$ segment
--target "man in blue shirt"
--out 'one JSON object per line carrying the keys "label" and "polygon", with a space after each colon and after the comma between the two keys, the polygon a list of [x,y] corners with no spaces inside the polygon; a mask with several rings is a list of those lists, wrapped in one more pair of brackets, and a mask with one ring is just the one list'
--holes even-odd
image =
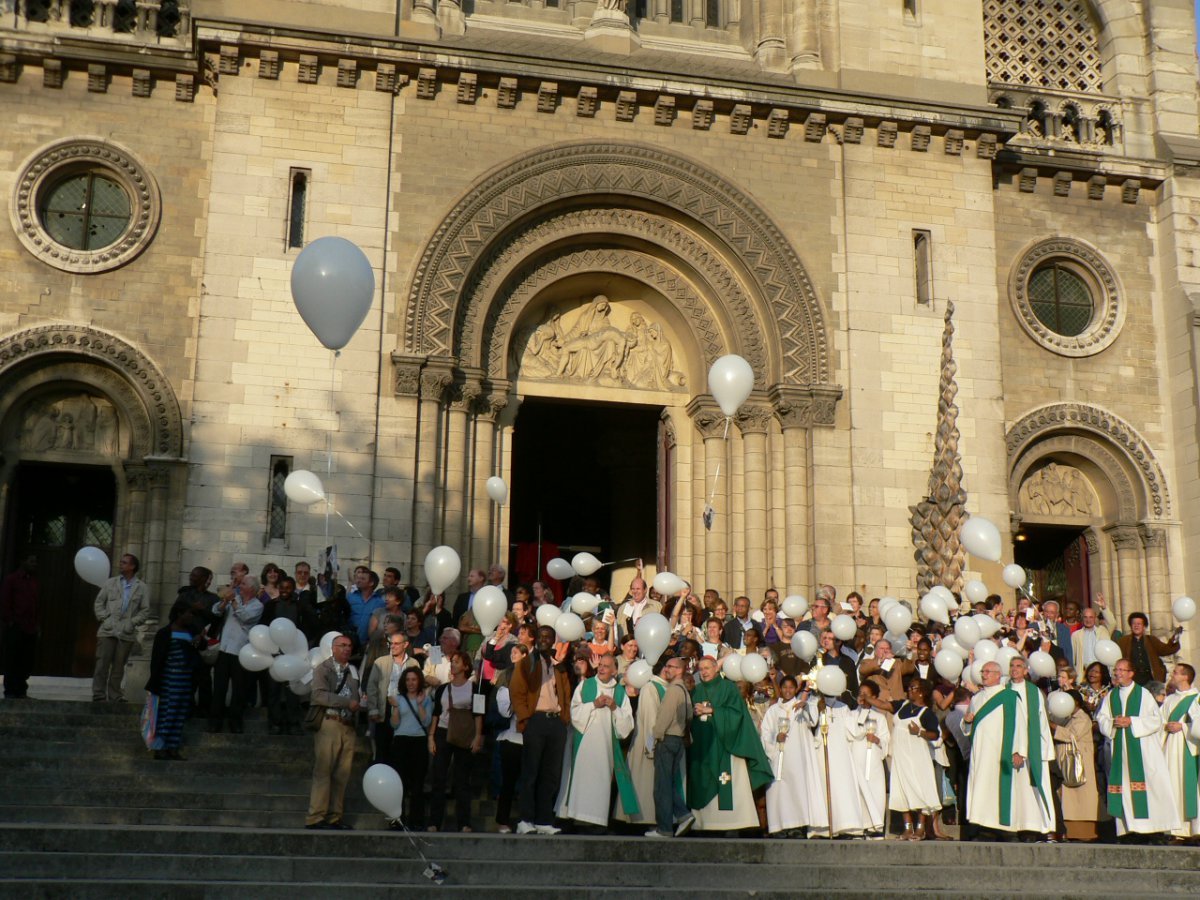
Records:
{"label": "man in blue shirt", "polygon": [[347,599],[350,609],[350,625],[356,635],[359,647],[365,646],[369,638],[369,624],[373,613],[386,607],[382,592],[378,587],[379,577],[375,572],[360,566],[355,573],[355,587],[347,593]]}

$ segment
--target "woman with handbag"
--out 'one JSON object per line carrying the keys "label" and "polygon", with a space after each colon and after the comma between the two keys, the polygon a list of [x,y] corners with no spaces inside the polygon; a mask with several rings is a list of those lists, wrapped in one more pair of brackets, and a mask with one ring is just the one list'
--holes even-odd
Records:
{"label": "woman with handbag", "polygon": [[471,679],[473,664],[470,654],[461,650],[450,655],[450,680],[437,688],[434,700],[433,716],[427,741],[429,754],[433,757],[433,775],[431,789],[431,822],[427,831],[438,831],[443,824],[447,783],[452,767],[456,814],[456,829],[469,833],[471,814],[470,772],[472,755],[481,752],[483,743],[483,715],[474,713],[475,686]]}
{"label": "woman with handbag", "polygon": [[[420,668],[408,668],[403,671],[399,692],[390,697],[392,735],[388,755],[388,762],[401,776],[403,786],[404,822],[410,829],[424,828],[424,813],[425,809],[424,784],[429,762],[428,735],[433,715],[433,703],[427,692]],[[397,831],[401,826],[393,821],[389,827]]]}
{"label": "woman with handbag", "polygon": [[1067,692],[1075,700],[1075,708],[1065,725],[1052,724],[1056,758],[1062,779],[1061,804],[1066,840],[1094,842],[1098,837],[1097,824],[1102,814],[1100,795],[1097,786],[1092,721],[1078,692],[1072,690]]}

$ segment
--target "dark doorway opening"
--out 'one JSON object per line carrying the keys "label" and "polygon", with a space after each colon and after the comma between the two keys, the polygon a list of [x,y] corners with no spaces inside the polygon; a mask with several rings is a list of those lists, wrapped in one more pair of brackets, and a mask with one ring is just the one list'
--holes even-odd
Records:
{"label": "dark doorway opening", "polygon": [[34,674],[79,677],[90,676],[94,668],[97,625],[93,609],[98,588],[82,581],[74,571],[74,556],[82,546],[97,546],[112,558],[116,486],[112,470],[100,467],[21,463],[16,472],[5,544],[5,572],[11,571],[29,553],[38,557],[40,639],[37,643]]}
{"label": "dark doorway opening", "polygon": [[[571,557],[576,551],[588,549],[605,562],[641,558],[650,567],[656,560],[660,407],[526,398],[515,421],[512,455],[510,531],[511,541],[510,571],[523,583],[544,576],[544,563],[556,556]],[[611,567],[596,573],[603,587],[608,589]],[[537,565],[539,538],[542,546],[540,572]]]}
{"label": "dark doorway opening", "polygon": [[1062,602],[1071,601],[1078,603],[1081,609],[1089,604],[1091,596],[1087,545],[1082,528],[1046,525],[1022,525],[1015,546],[1015,561],[1025,569],[1033,584],[1033,594],[1040,601],[1053,599]]}

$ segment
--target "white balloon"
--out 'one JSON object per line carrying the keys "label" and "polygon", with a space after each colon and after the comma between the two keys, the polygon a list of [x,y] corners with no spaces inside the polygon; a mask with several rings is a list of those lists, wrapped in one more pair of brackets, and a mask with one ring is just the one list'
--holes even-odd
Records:
{"label": "white balloon", "polygon": [[1057,666],[1053,657],[1048,653],[1041,651],[1035,651],[1029,655],[1028,660],[1030,672],[1037,678],[1054,678],[1057,674]]}
{"label": "white balloon", "polygon": [[288,682],[288,688],[299,697],[310,696],[312,689],[312,681],[310,678],[308,681],[294,680]]}
{"label": "white balloon", "polygon": [[1046,701],[1047,713],[1050,718],[1064,724],[1073,715],[1076,705],[1074,698],[1069,694],[1059,689],[1047,695]]}
{"label": "white balloon", "polygon": [[291,646],[297,632],[296,624],[287,618],[277,618],[270,623],[269,630],[270,638],[281,650]]}
{"label": "white balloon", "polygon": [[940,648],[953,651],[965,660],[970,655],[970,649],[962,647],[957,640],[952,634],[947,634],[942,639],[940,643]]}
{"label": "white balloon", "polygon": [[570,562],[560,558],[553,558],[546,565],[546,571],[549,577],[558,580],[568,580],[575,574]]}
{"label": "white balloon", "polygon": [[491,500],[498,504],[504,504],[508,496],[508,489],[506,484],[503,479],[498,476],[491,476],[486,481],[486,490],[487,494]]}
{"label": "white balloon", "polygon": [[1007,678],[1009,675],[1010,664],[1013,659],[1020,657],[1022,654],[1014,648],[1006,646],[998,649],[995,660],[999,664],[1002,676]]}
{"label": "white balloon", "polygon": [[884,617],[884,621],[888,631],[899,634],[904,633],[911,627],[913,620],[912,612],[906,607],[901,604],[897,603],[888,612]]}
{"label": "white balloon", "polygon": [[980,516],[972,516],[960,525],[959,537],[964,548],[973,555],[992,562],[996,562],[1000,560],[1002,547],[999,531],[992,522]]}
{"label": "white balloon", "polygon": [[593,594],[586,592],[579,592],[572,597],[571,606],[571,611],[581,616],[589,615],[595,611],[599,604],[600,598]]}
{"label": "white balloon", "polygon": [[332,654],[332,644],[335,639],[342,636],[342,632],[336,631],[329,631],[323,635],[319,643],[319,647],[325,654],[325,658],[329,658]]}
{"label": "white balloon", "polygon": [[886,621],[887,614],[894,608],[899,605],[900,601],[894,597],[888,596],[881,598],[878,607],[878,612],[882,621]]}
{"label": "white balloon", "polygon": [[363,777],[363,792],[369,802],[389,819],[400,819],[403,814],[403,785],[399,774],[389,765],[377,763],[367,769]]}
{"label": "white balloon", "polygon": [[98,547],[89,546],[80,548],[74,558],[74,565],[76,573],[86,582],[95,586],[103,587],[109,578],[111,569],[110,561],[106,553]]}
{"label": "white balloon", "polygon": [[982,686],[982,670],[986,660],[977,660],[970,666],[968,678],[975,686]]}
{"label": "white balloon", "polygon": [[975,661],[984,662],[995,660],[999,652],[999,646],[991,640],[982,639],[971,648]]}
{"label": "white balloon", "polygon": [[443,545],[433,548],[427,555],[424,562],[425,577],[431,592],[435,595],[442,594],[457,578],[461,571],[461,561],[457,552],[451,547]]}
{"label": "white balloon", "polygon": [[271,638],[269,626],[265,625],[259,624],[253,626],[248,633],[249,642],[259,651],[268,655],[273,655],[280,652],[281,647]]}
{"label": "white balloon", "polygon": [[294,470],[285,478],[284,491],[289,500],[299,505],[307,506],[326,500],[326,495],[320,478],[312,472],[307,470]]}
{"label": "white balloon", "polygon": [[939,651],[934,658],[934,666],[937,672],[949,681],[953,682],[957,680],[962,673],[964,660],[955,650],[947,648]]}
{"label": "white balloon", "polygon": [[845,672],[839,666],[824,666],[817,675],[817,689],[826,696],[838,696],[847,690],[847,680]]}
{"label": "white balloon", "polygon": [[1114,642],[1110,640],[1100,640],[1096,642],[1094,651],[1097,660],[1107,666],[1113,666],[1121,659],[1121,652],[1119,646]]}
{"label": "white balloon", "polygon": [[576,554],[571,561],[571,565],[574,572],[582,577],[586,577],[593,574],[601,568],[602,564],[594,555],[589,552],[581,552]]}
{"label": "white balloon", "polygon": [[659,613],[649,613],[642,616],[638,621],[634,629],[635,636],[641,656],[652,664],[656,663],[666,649],[670,639],[671,627],[667,619]]}
{"label": "white balloon", "polygon": [[834,635],[841,641],[846,642],[853,640],[858,630],[856,621],[851,616],[844,614],[840,614],[834,618],[831,625],[831,629]]}
{"label": "white balloon", "polygon": [[310,667],[314,668],[319,665],[331,656],[330,651],[320,646],[312,649],[308,655],[308,659]]}
{"label": "white balloon", "polygon": [[270,677],[276,681],[283,682],[299,678],[310,669],[307,659],[302,657],[288,654],[274,658],[270,668]]}
{"label": "white balloon", "polygon": [[563,612],[560,608],[550,603],[546,603],[538,607],[535,614],[537,623],[541,626],[545,626],[554,627],[556,621]]}
{"label": "white balloon", "polygon": [[971,605],[984,603],[989,593],[987,587],[982,581],[976,580],[970,580],[965,583],[963,590],[963,594]]}
{"label": "white balloon", "polygon": [[1191,597],[1184,596],[1176,599],[1172,605],[1172,612],[1177,621],[1182,622],[1189,621],[1196,616],[1197,609],[1195,601]]}
{"label": "white balloon", "polygon": [[791,642],[792,649],[796,656],[807,663],[812,660],[816,653],[818,648],[818,643],[814,635],[810,632],[805,630],[795,632]]}
{"label": "white balloon", "polygon": [[652,666],[646,661],[642,659],[638,659],[629,665],[624,676],[625,684],[629,687],[639,690],[647,685],[651,680],[653,673]]}
{"label": "white balloon", "polygon": [[733,416],[750,395],[754,386],[754,373],[749,363],[738,355],[725,355],[716,360],[710,368],[708,375],[708,384],[710,392],[725,415]]}
{"label": "white balloon", "polygon": [[946,605],[948,610],[956,607],[958,603],[952,591],[944,585],[938,584],[931,587],[929,592],[934,594],[940,597]]}
{"label": "white balloon", "polygon": [[1001,629],[1000,623],[990,616],[982,613],[977,613],[970,617],[975,621],[980,631],[981,637],[985,638],[989,638],[998,633]]}
{"label": "white balloon", "polygon": [[808,609],[808,602],[803,596],[797,595],[790,595],[784,599],[781,609],[785,617],[798,621],[805,615]]}
{"label": "white balloon", "polygon": [[491,635],[508,610],[507,599],[500,587],[493,585],[486,585],[478,590],[475,595],[471,610],[482,633],[485,638]]}
{"label": "white balloon", "polygon": [[355,244],[341,237],[325,236],[310,242],[297,257],[292,270],[290,282],[293,301],[301,317],[323,346],[333,351],[345,347],[364,320],[373,303],[375,288],[374,273],[366,256]]}
{"label": "white balloon", "polygon": [[1002,571],[1002,579],[1007,586],[1014,589],[1021,588],[1026,582],[1026,574],[1024,569],[1015,563],[1006,565]]}
{"label": "white balloon", "polygon": [[974,647],[979,641],[981,637],[979,626],[969,617],[961,617],[955,622],[954,633],[957,640],[961,645],[968,647]]}
{"label": "white balloon", "polygon": [[926,619],[948,625],[949,623],[948,608],[943,598],[930,591],[923,596],[920,602],[919,609]]}
{"label": "white balloon", "polygon": [[571,612],[562,612],[554,621],[553,625],[560,641],[571,642],[581,639],[585,633],[584,623],[579,616]]}
{"label": "white balloon", "polygon": [[768,669],[767,663],[763,656],[757,653],[748,653],[741,659],[741,675],[745,681],[755,684],[766,678]]}
{"label": "white balloon", "polygon": [[302,630],[297,629],[290,647],[280,649],[293,655],[307,657],[310,649],[307,637]]}
{"label": "white balloon", "polygon": [[731,653],[724,658],[721,663],[721,671],[728,680],[737,682],[744,680],[741,671],[741,656],[736,653]]}
{"label": "white balloon", "polygon": [[271,667],[273,660],[271,656],[260,651],[251,644],[246,643],[239,652],[239,661],[243,669],[250,672],[256,672],[263,671]]}
{"label": "white balloon", "polygon": [[686,585],[683,579],[673,573],[665,571],[656,574],[652,583],[653,589],[661,595],[665,597],[675,595],[685,589]]}

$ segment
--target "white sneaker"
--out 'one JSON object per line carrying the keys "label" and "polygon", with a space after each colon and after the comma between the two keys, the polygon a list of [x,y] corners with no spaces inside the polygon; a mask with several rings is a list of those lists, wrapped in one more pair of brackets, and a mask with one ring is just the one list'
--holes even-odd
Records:
{"label": "white sneaker", "polygon": [[695,815],[690,813],[677,824],[674,834],[677,838],[684,835],[692,828],[695,823]]}
{"label": "white sneaker", "polygon": [[662,839],[671,837],[671,835],[660,832],[656,829],[652,829],[645,833],[645,837],[652,838]]}
{"label": "white sneaker", "polygon": [[540,835],[556,835],[561,833],[561,829],[558,828],[551,825],[537,825],[536,828],[536,832]]}
{"label": "white sneaker", "polygon": [[530,822],[522,821],[517,824],[516,833],[519,835],[523,835],[533,833],[539,829]]}

